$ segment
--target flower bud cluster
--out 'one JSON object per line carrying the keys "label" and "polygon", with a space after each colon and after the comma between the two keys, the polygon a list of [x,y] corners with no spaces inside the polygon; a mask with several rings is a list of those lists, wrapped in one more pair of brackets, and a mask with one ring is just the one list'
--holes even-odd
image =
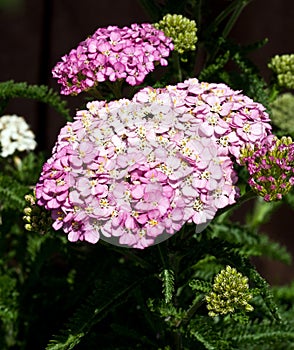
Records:
{"label": "flower bud cluster", "polygon": [[25,223],[25,229],[29,231],[33,231],[41,233],[43,233],[47,232],[50,228],[52,224],[52,220],[50,214],[41,207],[36,204],[36,199],[35,194],[29,194],[25,196],[25,198],[27,205],[24,209],[24,214],[23,219]]}
{"label": "flower bud cluster", "polygon": [[173,42],[174,46],[174,50],[180,54],[182,54],[187,51],[191,51],[196,49],[195,45],[198,39],[196,34],[197,32],[196,22],[185,17],[181,15],[176,14],[172,15],[168,13],[164,18],[154,25],[156,28],[162,30],[165,34],[167,36],[171,38]]}
{"label": "flower bud cluster", "polygon": [[26,151],[30,151],[35,149],[36,145],[35,137],[32,131],[30,130],[28,125],[23,117],[15,115],[5,115],[0,118],[0,157],[7,157],[13,154],[17,151],[21,152]]}
{"label": "flower bud cluster", "polygon": [[243,311],[248,312],[253,311],[253,307],[249,304],[249,300],[252,298],[252,294],[250,292],[248,282],[248,278],[240,273],[234,268],[228,266],[219,273],[219,274],[215,276],[212,291],[205,297],[207,304],[207,308],[209,311],[209,316],[214,317],[220,315],[224,315],[231,314],[237,311]]}
{"label": "flower bud cluster", "polygon": [[271,119],[273,124],[278,127],[281,132],[283,132],[283,135],[288,135],[294,137],[294,95],[288,92],[279,95],[271,105]]}
{"label": "flower bud cluster", "polygon": [[278,82],[280,86],[289,89],[294,89],[294,54],[286,54],[282,55],[277,55],[272,58],[268,65],[277,75]]}
{"label": "flower bud cluster", "polygon": [[164,66],[168,64],[166,59],[169,55],[173,47],[171,39],[165,36],[163,32],[157,29],[150,24],[133,24],[129,27],[120,28],[116,26],[109,26],[105,28],[100,28],[91,36],[80,43],[76,49],[72,49],[69,54],[62,57],[62,61],[58,62],[52,71],[53,77],[58,79],[58,83],[62,85],[61,93],[67,95],[75,95],[88,90],[105,81],[112,82],[124,80],[132,86],[141,84],[147,74],[154,70],[156,63]]}
{"label": "flower bud cluster", "polygon": [[246,165],[250,175],[248,183],[257,194],[263,197],[265,201],[274,201],[279,200],[291,190],[294,184],[294,144],[291,137],[283,137],[279,140],[276,136],[271,135],[258,145],[254,147],[247,147],[242,150],[241,162]]}

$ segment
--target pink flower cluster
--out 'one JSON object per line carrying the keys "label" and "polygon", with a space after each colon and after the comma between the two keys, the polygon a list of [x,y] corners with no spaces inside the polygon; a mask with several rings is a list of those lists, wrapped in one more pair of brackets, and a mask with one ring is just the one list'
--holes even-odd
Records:
{"label": "pink flower cluster", "polygon": [[279,139],[273,135],[269,135],[269,136],[256,145],[254,148],[247,148],[243,150],[242,162],[246,164],[250,177],[248,182],[252,189],[259,195],[263,197],[265,201],[277,201],[282,199],[282,197],[292,190],[294,183],[294,144],[291,138],[283,137]]}
{"label": "pink flower cluster", "polygon": [[45,164],[36,189],[38,204],[51,211],[55,229],[63,229],[67,234],[70,241],[84,240],[95,243],[101,238],[115,244],[142,249],[169,237],[180,229],[186,223],[195,223],[199,231],[212,220],[218,209],[234,203],[238,196],[237,177],[233,167],[233,155],[238,159],[241,147],[248,142],[253,143],[265,137],[270,130],[267,115],[261,105],[222,84],[212,84],[200,83],[195,79],[191,79],[177,85],[160,89],[146,88],[137,93],[132,100],[123,99],[108,103],[95,101],[87,103],[87,109],[78,111],[74,121],[66,125],[61,131],[51,157]]}
{"label": "pink flower cluster", "polygon": [[[218,155],[224,155],[233,156],[239,164],[240,150],[245,144],[249,144],[253,145],[262,140],[271,132],[270,118],[263,105],[242,94],[241,91],[235,91],[224,84],[200,82],[196,79],[189,79],[181,83],[179,83],[175,86],[167,86],[167,89],[174,101],[176,110],[184,114],[181,118],[182,122],[189,124],[189,134],[197,132],[201,138],[204,136],[211,138],[218,146]],[[194,119],[187,118],[187,110],[194,115]]]}
{"label": "pink flower cluster", "polygon": [[143,82],[146,75],[153,70],[155,64],[167,65],[166,57],[168,57],[173,47],[171,39],[165,36],[163,32],[146,23],[147,24],[133,24],[129,27],[120,28],[116,26],[109,26],[106,28],[99,28],[92,36],[81,42],[77,48],[71,50],[69,54],[62,57],[62,61],[57,63],[52,72],[54,77],[58,79],[58,83],[62,85],[61,93],[67,95],[71,94],[76,95],[95,86],[100,82],[108,81],[112,82],[123,79],[130,85],[138,85]]}

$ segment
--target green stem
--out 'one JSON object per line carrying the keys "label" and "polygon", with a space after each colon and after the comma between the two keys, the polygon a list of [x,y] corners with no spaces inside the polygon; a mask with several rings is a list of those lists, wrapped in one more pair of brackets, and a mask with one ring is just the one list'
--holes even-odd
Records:
{"label": "green stem", "polygon": [[161,248],[161,244],[158,244],[157,247],[159,253],[160,259],[162,263],[164,269],[168,268],[167,267],[167,264],[165,259],[163,255],[162,249]]}
{"label": "green stem", "polygon": [[201,24],[201,20],[202,8],[202,0],[200,0],[196,2],[195,9],[195,16],[197,27],[198,32],[200,32],[201,26],[200,28]]}
{"label": "green stem", "polygon": [[258,196],[251,190],[247,192],[244,195],[239,198],[237,202],[231,205],[230,205],[218,210],[215,216],[216,217],[217,217],[223,214],[232,209],[238,208],[239,207],[245,202]]}
{"label": "green stem", "polygon": [[205,300],[202,296],[199,296],[197,299],[196,297],[193,303],[187,311],[186,314],[186,316],[180,320],[176,326],[178,329],[182,324],[186,326],[190,321],[196,312],[203,304]]}
{"label": "green stem", "polygon": [[101,93],[98,89],[99,88],[96,87],[92,88],[88,90],[87,91],[88,94],[95,98],[99,100],[105,100],[105,99]]}
{"label": "green stem", "polygon": [[222,35],[225,39],[226,38],[235,24],[240,15],[244,9],[248,4],[251,0],[242,0],[238,2],[235,9],[235,10],[229,19],[223,31]]}
{"label": "green stem", "polygon": [[106,243],[101,240],[101,244],[105,245],[105,246],[113,251],[117,252],[123,256],[128,258],[139,264],[139,265],[147,270],[152,271],[154,268],[150,263],[142,258],[135,253],[137,252],[133,252],[132,249],[122,248],[117,247],[113,245]]}
{"label": "green stem", "polygon": [[255,202],[254,207],[251,214],[248,216],[246,221],[248,226],[254,228],[255,228],[267,222],[269,218],[273,211],[277,209],[281,204],[281,202],[272,202],[268,203],[264,201],[261,197],[257,197]]}
{"label": "green stem", "polygon": [[123,81],[124,80],[120,79],[112,83],[110,82],[106,82],[106,84],[112,92],[114,95],[116,99],[118,99],[122,98],[122,85]]}
{"label": "green stem", "polygon": [[[221,38],[224,39],[227,37],[235,24],[240,15],[244,9],[252,0],[236,0],[236,1],[232,3],[223,11],[220,14],[216,19],[213,25],[217,28],[220,23],[227,17],[230,15],[229,19],[221,35]],[[218,52],[220,47],[219,42],[215,47],[213,52],[212,53],[209,58],[209,61],[212,62],[216,56]],[[231,15],[229,13],[233,12]]]}
{"label": "green stem", "polygon": [[180,57],[178,53],[176,52],[174,52],[174,66],[176,71],[176,75],[179,83],[180,82],[182,81],[182,72],[180,62]]}

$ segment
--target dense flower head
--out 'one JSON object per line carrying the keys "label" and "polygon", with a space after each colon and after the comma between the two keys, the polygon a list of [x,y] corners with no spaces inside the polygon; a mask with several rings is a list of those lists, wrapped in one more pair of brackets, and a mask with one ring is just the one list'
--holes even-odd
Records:
{"label": "dense flower head", "polygon": [[132,86],[141,84],[144,80],[146,75],[154,70],[156,63],[164,66],[168,63],[166,59],[169,55],[173,47],[171,39],[165,36],[163,32],[157,29],[150,24],[133,24],[129,27],[120,28],[116,26],[109,26],[105,28],[100,28],[91,36],[80,43],[76,49],[72,49],[69,54],[62,57],[62,61],[57,63],[52,72],[54,77],[58,79],[58,83],[62,85],[61,93],[66,95],[71,94],[75,95],[92,88],[101,82],[107,81],[112,82],[119,80],[124,80]]}
{"label": "dense flower head", "polygon": [[[192,134],[196,131],[202,136],[207,136],[217,144],[219,154],[226,155],[234,158],[239,163],[240,150],[244,145],[249,144],[253,145],[263,139],[271,133],[270,118],[263,105],[254,101],[250,98],[244,95],[239,91],[235,91],[226,85],[213,83],[200,82],[196,79],[188,79],[182,83],[178,83],[176,86],[167,86],[167,89],[171,95],[174,101],[176,110],[183,113],[182,122],[189,126],[189,133]],[[189,113],[193,116],[189,118]]]}
{"label": "dense flower head", "polygon": [[172,15],[167,13],[159,22],[154,24],[155,28],[162,30],[168,37],[172,38],[174,46],[174,50],[180,54],[182,54],[187,51],[196,50],[197,34],[196,36],[197,31],[196,22],[185,17],[181,15],[176,14]]}
{"label": "dense flower head", "polygon": [[180,229],[186,223],[194,223],[198,231],[207,225],[219,209],[234,203],[239,194],[236,186],[237,176],[233,168],[234,155],[238,160],[240,148],[248,142],[253,143],[266,136],[270,129],[267,116],[262,106],[222,84],[213,84],[199,83],[195,78],[177,85],[159,89],[145,88],[138,92],[131,100],[123,99],[108,103],[96,101],[89,102],[85,110],[78,111],[74,121],[66,125],[61,131],[51,157],[44,165],[42,174],[36,188],[36,196],[40,205],[51,211],[55,229],[63,229],[71,241],[84,240],[95,243],[101,238],[115,244],[138,248],[144,248],[169,237]]}
{"label": "dense flower head", "polygon": [[35,149],[36,145],[35,137],[32,131],[30,130],[28,125],[23,117],[15,115],[5,115],[0,118],[0,157],[7,157],[14,154],[16,152],[30,151]]}
{"label": "dense flower head", "polygon": [[207,308],[209,311],[209,316],[214,317],[220,315],[224,315],[231,314],[237,311],[243,311],[248,312],[253,311],[253,307],[248,303],[252,297],[249,287],[248,278],[244,276],[234,268],[228,266],[219,273],[219,274],[215,276],[212,291],[206,295]]}
{"label": "dense flower head", "polygon": [[288,135],[294,137],[294,94],[288,92],[280,95],[271,103],[271,116],[272,124],[276,126],[278,129],[279,134]]}
{"label": "dense flower head", "polygon": [[254,191],[264,198],[265,201],[270,201],[281,200],[283,196],[287,194],[293,187],[294,183],[294,143],[290,137],[283,137],[280,139],[272,135],[253,147],[247,147],[242,150],[242,162],[246,165],[250,175],[249,184]]}
{"label": "dense flower head", "polygon": [[282,87],[289,89],[294,89],[294,54],[285,54],[283,55],[275,55],[271,60],[268,65],[273,71],[277,76],[278,84]]}

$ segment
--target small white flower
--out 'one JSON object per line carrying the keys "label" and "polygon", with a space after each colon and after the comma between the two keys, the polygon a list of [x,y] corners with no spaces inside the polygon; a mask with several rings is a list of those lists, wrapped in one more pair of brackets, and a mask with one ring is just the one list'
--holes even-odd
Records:
{"label": "small white flower", "polygon": [[11,155],[17,151],[27,151],[35,149],[36,145],[35,137],[33,133],[30,129],[24,118],[16,115],[5,115],[0,118],[0,157],[7,157]]}

